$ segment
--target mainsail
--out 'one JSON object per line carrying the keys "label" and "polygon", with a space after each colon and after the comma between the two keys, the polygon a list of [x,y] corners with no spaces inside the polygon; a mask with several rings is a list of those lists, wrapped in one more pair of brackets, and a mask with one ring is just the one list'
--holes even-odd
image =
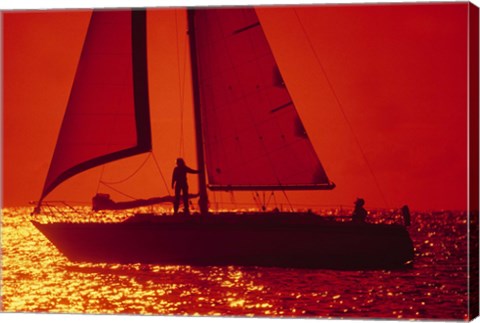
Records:
{"label": "mainsail", "polygon": [[146,10],[135,10],[107,11],[95,10],[92,14],[64,118],[42,194],[41,200],[60,183],[80,172],[111,161],[146,152],[151,151],[151,138],[147,78],[146,47]]}
{"label": "mainsail", "polygon": [[313,148],[285,85],[254,8],[208,9],[195,10],[194,26],[189,28],[195,31],[199,90],[205,150],[206,165],[210,190],[255,190],[330,189],[335,187],[329,180]]}

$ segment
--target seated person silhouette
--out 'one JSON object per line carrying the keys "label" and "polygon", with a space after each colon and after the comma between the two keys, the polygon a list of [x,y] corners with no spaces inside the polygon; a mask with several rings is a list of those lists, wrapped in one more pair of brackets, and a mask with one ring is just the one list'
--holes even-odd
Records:
{"label": "seated person silhouette", "polygon": [[180,195],[183,199],[184,209],[184,213],[185,215],[189,214],[189,210],[188,199],[189,198],[188,191],[187,173],[199,173],[199,171],[192,169],[187,166],[182,158],[177,158],[176,162],[177,166],[174,168],[172,178],[172,186],[175,190],[174,209],[174,214],[177,215],[180,202]]}
{"label": "seated person silhouette", "polygon": [[364,207],[363,207],[365,203],[364,199],[360,198],[356,198],[358,199],[354,202],[355,206],[354,210],[352,214],[352,221],[354,222],[361,223],[365,223],[367,215],[367,212]]}

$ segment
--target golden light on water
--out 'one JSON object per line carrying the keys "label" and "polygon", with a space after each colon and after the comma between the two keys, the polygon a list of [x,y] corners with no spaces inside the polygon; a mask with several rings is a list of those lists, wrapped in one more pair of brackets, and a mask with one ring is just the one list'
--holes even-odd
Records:
{"label": "golden light on water", "polygon": [[[9,312],[31,312],[113,314],[206,315],[298,317],[378,317],[402,319],[437,318],[465,318],[465,311],[468,301],[466,286],[466,253],[463,246],[466,240],[466,231],[461,224],[454,224],[446,237],[438,233],[440,224],[428,217],[417,227],[412,227],[410,232],[419,233],[414,237],[416,258],[413,270],[401,271],[363,271],[353,272],[318,270],[301,270],[266,268],[165,266],[138,264],[124,265],[102,263],[98,264],[69,262],[30,222],[29,209],[23,208],[3,208],[2,229],[2,310]],[[96,221],[100,215],[92,213],[76,214],[72,213],[66,217],[74,221]],[[104,217],[120,222],[126,214],[105,213]]]}
{"label": "golden light on water", "polygon": [[[31,219],[23,209],[18,213],[13,208],[3,212],[2,244],[4,277],[3,292],[4,297],[3,302],[4,310],[12,312],[22,311],[74,313],[113,313],[152,314],[218,315],[226,313],[220,308],[251,309],[255,312],[264,312],[273,306],[263,300],[259,303],[243,298],[249,291],[261,291],[264,287],[252,281],[250,276],[232,267],[225,270],[218,268],[212,268],[206,271],[188,266],[167,266],[136,264],[127,265],[107,264],[71,263],[60,254],[30,223]],[[97,220],[98,215],[93,213],[84,214],[80,217],[73,212],[66,214],[66,218],[72,219],[76,222],[88,222]],[[121,221],[125,214],[110,213],[105,216],[104,221]],[[215,288],[216,292],[208,296],[205,290]],[[52,217],[42,217],[41,222],[52,221]]]}

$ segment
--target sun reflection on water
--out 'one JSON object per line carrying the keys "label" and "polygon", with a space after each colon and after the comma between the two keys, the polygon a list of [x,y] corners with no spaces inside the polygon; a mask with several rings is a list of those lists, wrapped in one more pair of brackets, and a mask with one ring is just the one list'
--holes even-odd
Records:
{"label": "sun reflection on water", "polygon": [[[222,315],[298,317],[367,317],[419,319],[424,318],[465,319],[467,303],[466,276],[466,227],[452,215],[446,214],[442,225],[427,215],[416,215],[416,224],[410,229],[415,242],[416,261],[414,269],[405,271],[355,271],[301,270],[270,268],[168,266],[137,264],[132,265],[76,263],[69,262],[31,224],[27,209],[20,208],[3,209],[2,228],[2,281],[3,311],[12,312],[93,313],[111,313],[178,315]],[[91,221],[86,215],[67,215],[75,221]],[[106,218],[121,221],[125,214],[111,213]],[[442,227],[449,222],[449,229],[446,234]]]}

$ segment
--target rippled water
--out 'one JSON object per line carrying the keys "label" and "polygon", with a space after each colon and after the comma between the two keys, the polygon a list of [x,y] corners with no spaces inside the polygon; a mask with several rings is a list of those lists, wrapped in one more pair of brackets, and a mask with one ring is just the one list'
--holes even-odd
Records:
{"label": "rippled water", "polygon": [[442,212],[431,214],[413,214],[413,225],[409,228],[415,247],[415,263],[413,269],[398,271],[345,271],[263,268],[227,267],[205,267],[71,263],[65,258],[32,225],[26,208],[3,208],[2,231],[2,281],[3,311],[12,312],[114,313],[177,315],[218,315],[291,317],[398,318],[408,319],[412,318],[467,319],[468,294],[467,289],[467,217],[465,213]]}

